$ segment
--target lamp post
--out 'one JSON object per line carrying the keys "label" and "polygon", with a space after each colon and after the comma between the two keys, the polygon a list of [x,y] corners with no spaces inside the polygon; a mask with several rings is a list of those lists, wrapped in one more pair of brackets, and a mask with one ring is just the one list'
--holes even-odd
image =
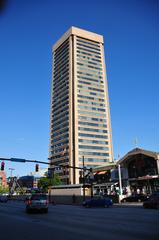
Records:
{"label": "lamp post", "polygon": [[[14,183],[14,178],[12,176],[12,172],[16,169],[12,168],[9,168],[10,172],[10,176],[9,187],[9,191],[11,195],[12,193],[12,187]],[[12,182],[12,180],[13,180],[13,181]]]}
{"label": "lamp post", "polygon": [[122,193],[122,184],[121,171],[120,164],[118,164],[118,169],[119,183],[119,203],[121,203]]}
{"label": "lamp post", "polygon": [[9,168],[10,172],[10,178],[12,178],[12,172],[16,169],[12,168]]}

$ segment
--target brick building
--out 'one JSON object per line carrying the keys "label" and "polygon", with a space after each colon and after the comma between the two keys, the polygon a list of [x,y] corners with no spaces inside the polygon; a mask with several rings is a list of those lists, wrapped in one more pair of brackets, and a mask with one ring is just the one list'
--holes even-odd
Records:
{"label": "brick building", "polygon": [[6,172],[2,171],[0,171],[0,186],[7,187],[7,183]]}

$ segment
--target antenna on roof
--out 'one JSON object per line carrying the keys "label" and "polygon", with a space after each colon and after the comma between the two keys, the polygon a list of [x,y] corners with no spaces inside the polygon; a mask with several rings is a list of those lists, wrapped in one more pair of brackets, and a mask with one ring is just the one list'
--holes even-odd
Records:
{"label": "antenna on roof", "polygon": [[140,147],[138,145],[139,142],[137,137],[135,137],[134,144],[135,144],[135,148],[136,148]]}

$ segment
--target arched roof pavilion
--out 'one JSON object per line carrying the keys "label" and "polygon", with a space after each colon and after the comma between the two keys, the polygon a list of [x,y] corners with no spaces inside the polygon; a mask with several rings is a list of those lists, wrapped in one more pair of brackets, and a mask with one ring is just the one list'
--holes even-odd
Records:
{"label": "arched roof pavilion", "polygon": [[119,158],[118,164],[123,164],[128,161],[129,161],[130,158],[138,154],[142,154],[153,158],[156,160],[159,160],[159,152],[157,152],[146,150],[140,148],[136,148],[130,151],[120,159]]}
{"label": "arched roof pavilion", "polygon": [[146,176],[144,177],[153,176],[158,177],[159,175],[159,154],[158,152],[150,151],[138,148],[136,148],[131,151],[130,151],[124,156],[119,160],[117,164],[119,164],[122,166],[127,168],[129,173],[129,178],[140,178]]}

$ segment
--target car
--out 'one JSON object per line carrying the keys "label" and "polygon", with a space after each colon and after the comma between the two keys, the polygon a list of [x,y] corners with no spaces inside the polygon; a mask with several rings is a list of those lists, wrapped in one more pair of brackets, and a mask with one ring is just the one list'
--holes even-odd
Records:
{"label": "car", "polygon": [[107,197],[99,197],[97,198],[92,198],[83,202],[83,206],[88,207],[107,207],[107,208],[113,205],[113,202],[111,198]]}
{"label": "car", "polygon": [[131,195],[122,199],[121,202],[142,202],[146,200],[147,200],[148,196],[147,195],[139,194],[135,194]]}
{"label": "car", "polygon": [[49,203],[47,194],[39,194],[35,193],[37,194],[33,194],[30,196],[28,196],[25,202],[26,202],[26,212],[29,213],[33,211],[42,211],[46,213],[48,212],[48,207]]}
{"label": "car", "polygon": [[147,200],[143,202],[143,207],[146,208],[154,208],[159,209],[159,192],[155,192],[157,193],[153,193]]}
{"label": "car", "polygon": [[8,201],[8,196],[6,195],[0,195],[0,202],[5,203]]}

